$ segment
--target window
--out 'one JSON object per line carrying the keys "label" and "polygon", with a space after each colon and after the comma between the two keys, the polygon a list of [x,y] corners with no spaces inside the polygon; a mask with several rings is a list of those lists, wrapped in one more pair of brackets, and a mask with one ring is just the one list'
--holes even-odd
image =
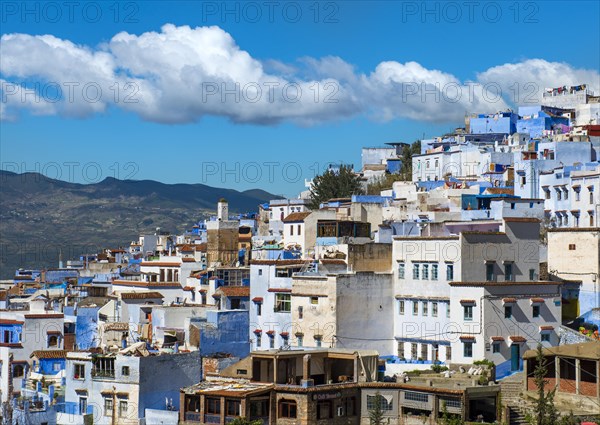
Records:
{"label": "window", "polygon": [[13,378],[20,378],[24,376],[24,366],[21,364],[14,364],[13,369]]}
{"label": "window", "polygon": [[112,416],[113,410],[113,402],[112,398],[104,398],[104,416]]}
{"label": "window", "polygon": [[510,204],[511,210],[514,210],[516,205],[515,203],[512,203]]}
{"label": "window", "polygon": [[399,300],[399,313],[400,315],[404,315],[405,309],[405,301],[403,300]]}
{"label": "window", "polygon": [[492,352],[495,353],[500,353],[500,343],[498,342],[494,342],[492,345]]}
{"label": "window", "polygon": [[580,192],[579,188],[575,189],[574,188],[575,194],[575,199],[576,201],[580,201]]}
{"label": "window", "polygon": [[82,415],[87,413],[87,405],[88,407],[87,401],[87,397],[79,397],[79,413]]}
{"label": "window", "polygon": [[255,304],[256,306],[256,312],[257,316],[261,316],[262,314],[262,303],[257,303]]}
{"label": "window", "polygon": [[298,347],[302,347],[303,345],[303,336],[301,335],[297,335],[297,343]]}
{"label": "window", "polygon": [[291,312],[291,295],[289,294],[284,294],[278,293],[277,295],[276,293],[275,303],[275,307],[274,311],[277,312]]}
{"label": "window", "polygon": [[97,357],[93,359],[93,364],[92,375],[94,376],[108,378],[115,378],[115,357]]}
{"label": "window", "polygon": [[427,403],[429,400],[429,396],[428,394],[410,391],[406,391],[404,394],[404,399],[410,401],[422,402]]}
{"label": "window", "polygon": [[128,402],[125,400],[120,400],[119,403],[119,417],[127,417],[128,406]]}
{"label": "window", "polygon": [[318,305],[319,298],[317,297],[310,297],[310,303],[313,305]]}
{"label": "window", "polygon": [[278,417],[283,418],[297,418],[297,406],[295,401],[291,400],[280,400],[279,403],[278,413],[279,411]]}
{"label": "window", "polygon": [[269,335],[269,346],[272,350],[274,347],[274,339],[275,341],[274,335]]}
{"label": "window", "polygon": [[422,314],[425,316],[429,315],[428,314],[428,303],[427,301],[423,301],[422,304]]}
{"label": "window", "polygon": [[446,346],[446,362],[451,361],[452,357],[452,353],[451,346]]}
{"label": "window", "polygon": [[56,347],[59,345],[58,342],[58,337],[55,335],[52,335],[48,336],[48,347]]}
{"label": "window", "polygon": [[431,274],[431,279],[433,280],[437,280],[438,278],[438,264],[434,264],[432,265]]}
{"label": "window", "polygon": [[303,306],[298,306],[298,315],[299,319],[303,319]]}
{"label": "window", "polygon": [[453,280],[454,276],[454,271],[453,264],[447,264],[446,269],[446,280],[451,281]]}
{"label": "window", "polygon": [[290,233],[289,231],[290,236],[293,236],[294,234],[294,229],[293,225],[290,225]]}
{"label": "window", "polygon": [[262,335],[259,333],[258,333],[254,335],[256,335],[256,344],[257,348],[260,348],[262,345]]}
{"label": "window", "polygon": [[569,196],[567,195],[569,195],[568,188],[567,190],[564,186],[563,188],[564,198],[566,200],[568,200]]}
{"label": "window", "polygon": [[529,269],[529,279],[530,281],[534,281],[535,279],[535,269]]}
{"label": "window", "polygon": [[464,343],[463,341],[463,356],[466,358],[471,358],[473,355],[473,344],[474,343],[465,341]]}
{"label": "window", "polygon": [[370,410],[374,410],[377,402],[377,398],[379,398],[380,410],[385,411],[389,411],[393,410],[392,401],[392,400],[389,401],[384,397],[380,395],[379,396],[375,395],[367,395],[367,410],[372,411]]}
{"label": "window", "polygon": [[262,268],[259,268],[258,271],[258,275],[261,276],[262,276],[263,271]]}
{"label": "window", "polygon": [[404,358],[405,353],[405,349],[404,342],[402,341],[398,341],[397,344],[397,356],[400,358]]}
{"label": "window", "polygon": [[505,277],[505,281],[512,281],[514,280],[513,271],[513,264],[511,263],[507,263],[504,265]]}
{"label": "window", "polygon": [[426,344],[421,344],[421,359],[426,361],[428,358],[428,345]]}
{"label": "window", "polygon": [[534,318],[538,318],[540,315],[540,307],[539,305],[536,305],[532,306],[532,314]]}
{"label": "window", "polygon": [[507,304],[504,308],[504,317],[508,319],[512,318],[512,306],[508,305]]}
{"label": "window", "polygon": [[469,321],[473,320],[473,306],[471,305],[465,305],[464,307],[463,305],[464,311],[464,319],[465,321]]}
{"label": "window", "polygon": [[356,405],[357,405],[356,401],[356,397],[347,397],[343,399],[342,400],[342,404],[344,408],[344,412],[345,416],[356,416],[357,412]]}
{"label": "window", "polygon": [[83,364],[74,364],[74,369],[73,378],[76,379],[82,380],[85,379],[85,365]]}
{"label": "window", "polygon": [[427,264],[423,264],[422,267],[422,279],[424,280],[428,280],[429,278],[429,265]]}
{"label": "window", "polygon": [[450,303],[448,303],[450,302],[446,303],[446,317],[449,318],[450,318]]}
{"label": "window", "polygon": [[213,398],[207,397],[205,400],[205,411],[207,414],[220,415],[221,411],[221,400],[218,398]]}
{"label": "window", "polygon": [[591,187],[589,189],[590,193],[589,191],[589,203],[592,204],[594,203],[594,193]]}
{"label": "window", "polygon": [[417,343],[411,343],[411,358],[415,360],[417,359],[418,345]]}
{"label": "window", "polygon": [[125,376],[129,376],[130,374],[130,367],[128,366],[122,366],[122,375]]}
{"label": "window", "polygon": [[562,193],[560,189],[558,187],[556,190],[556,200],[559,201],[562,199],[561,193]]}
{"label": "window", "polygon": [[239,400],[227,400],[226,398],[226,416],[232,416],[236,417],[241,415],[241,401]]}
{"label": "window", "polygon": [[541,336],[541,341],[544,342],[550,342],[550,334],[548,333],[542,333]]}
{"label": "window", "polygon": [[333,410],[332,403],[329,399],[324,401],[319,401],[317,404],[317,419],[328,419],[333,418]]}
{"label": "window", "polygon": [[493,281],[494,279],[494,263],[486,263],[486,281]]}
{"label": "window", "polygon": [[418,315],[418,309],[419,311],[418,305],[418,301],[413,301],[413,315]]}
{"label": "window", "polygon": [[413,264],[413,279],[415,280],[419,280],[419,264]]}
{"label": "window", "polygon": [[568,250],[576,250],[576,244],[569,244],[568,246]]}
{"label": "window", "polygon": [[297,226],[297,235],[300,236],[301,234],[301,226],[299,223]]}
{"label": "window", "polygon": [[432,302],[432,315],[433,317],[437,317],[438,315],[438,303],[436,302]]}
{"label": "window", "polygon": [[321,347],[322,345],[322,336],[320,335],[315,335],[314,338],[316,347]]}
{"label": "window", "polygon": [[402,262],[398,264],[398,278],[401,279],[405,279],[405,263]]}
{"label": "window", "polygon": [[550,199],[551,197],[550,189],[549,191],[546,187],[544,190],[545,194],[545,199]]}

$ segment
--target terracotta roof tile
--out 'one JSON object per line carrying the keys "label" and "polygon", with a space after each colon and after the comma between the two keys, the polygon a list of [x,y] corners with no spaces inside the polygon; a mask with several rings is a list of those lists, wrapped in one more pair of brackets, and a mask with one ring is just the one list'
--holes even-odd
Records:
{"label": "terracotta roof tile", "polygon": [[10,319],[0,319],[0,325],[4,325],[25,324],[23,323],[25,322],[16,320]]}
{"label": "terracotta roof tile", "polygon": [[250,286],[221,286],[218,290],[228,297],[250,297]]}
{"label": "terracotta roof tile", "polygon": [[121,299],[151,299],[164,298],[164,297],[160,292],[156,291],[142,291],[138,292],[124,292],[120,293]]}
{"label": "terracotta roof tile", "polygon": [[62,359],[66,358],[66,355],[67,351],[65,350],[36,350],[31,353],[30,358],[37,357],[35,358],[42,359]]}
{"label": "terracotta roof tile", "polygon": [[512,342],[525,342],[527,341],[525,337],[521,336],[511,336],[509,337]]}
{"label": "terracotta roof tile", "polygon": [[282,220],[284,223],[289,222],[297,222],[304,221],[306,217],[307,217],[312,213],[310,212],[294,212],[296,213],[292,213],[287,216]]}
{"label": "terracotta roof tile", "polygon": [[531,303],[543,303],[545,302],[544,298],[532,298],[530,299]]}

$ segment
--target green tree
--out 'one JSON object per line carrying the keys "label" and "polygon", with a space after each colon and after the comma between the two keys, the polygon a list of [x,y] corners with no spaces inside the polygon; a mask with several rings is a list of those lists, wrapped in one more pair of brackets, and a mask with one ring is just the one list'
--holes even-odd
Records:
{"label": "green tree", "polygon": [[548,371],[547,360],[543,353],[541,344],[537,345],[536,366],[534,370],[534,382],[537,388],[537,393],[538,397],[534,405],[532,414],[527,416],[528,422],[533,425],[554,425],[558,423],[558,412],[554,404],[554,396],[556,388],[546,391],[546,387],[549,382],[546,378]]}
{"label": "green tree", "polygon": [[256,420],[252,421],[246,418],[240,417],[239,417],[230,422],[231,425],[261,425],[264,423],[260,420]]}
{"label": "green tree", "polygon": [[412,181],[412,159],[413,155],[421,154],[421,141],[417,140],[413,144],[404,146],[402,152],[402,163],[400,173],[402,180],[407,181]]}
{"label": "green tree", "polygon": [[440,420],[441,425],[459,425],[463,424],[461,418],[456,416],[449,413],[447,409],[447,405],[446,401],[442,401],[442,407],[441,414],[442,412],[441,418],[441,422]]}
{"label": "green tree", "polygon": [[375,397],[374,403],[374,407],[369,410],[370,425],[383,425],[383,415],[382,402],[383,398],[380,393],[381,392],[376,392]]}
{"label": "green tree", "polygon": [[364,193],[362,186],[360,177],[354,172],[350,166],[343,165],[337,170],[329,169],[322,174],[315,177],[310,191],[311,209],[318,209],[321,203],[333,198],[342,198]]}

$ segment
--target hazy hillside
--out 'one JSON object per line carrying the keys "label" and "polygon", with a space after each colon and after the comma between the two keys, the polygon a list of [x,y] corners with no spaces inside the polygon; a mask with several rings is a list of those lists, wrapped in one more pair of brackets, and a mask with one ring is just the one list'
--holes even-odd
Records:
{"label": "hazy hillside", "polygon": [[0,278],[10,278],[17,267],[33,267],[56,266],[61,249],[65,260],[84,252],[96,252],[98,248],[125,246],[142,232],[153,232],[157,226],[164,230],[180,232],[215,211],[217,199],[224,197],[229,201],[231,212],[256,211],[258,204],[278,197],[257,189],[240,192],[229,189],[221,189],[199,184],[168,184],[147,180],[139,181],[108,178],[96,184],[78,184],[50,179],[36,173],[17,174],[0,170]]}

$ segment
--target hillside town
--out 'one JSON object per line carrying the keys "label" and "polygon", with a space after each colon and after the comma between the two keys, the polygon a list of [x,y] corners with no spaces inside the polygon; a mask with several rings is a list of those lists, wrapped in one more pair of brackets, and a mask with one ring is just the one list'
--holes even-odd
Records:
{"label": "hillside town", "polygon": [[383,146],[362,148],[360,165],[330,164],[324,172],[334,179],[349,169],[361,189],[340,197],[316,199],[317,178],[306,182],[306,190],[296,198],[271,200],[250,211],[230,211],[227,198],[216,201],[213,215],[184,230],[158,228],[122,245],[60,261],[54,268],[16,270],[13,279],[0,282],[0,400],[3,425],[263,424],[268,425],[338,425],[472,423],[525,424],[541,392],[553,391],[553,403],[560,414],[573,416],[575,423],[600,417],[600,222],[600,97],[583,85],[546,89],[541,103],[493,113],[469,113],[453,132],[417,142],[372,141]]}

